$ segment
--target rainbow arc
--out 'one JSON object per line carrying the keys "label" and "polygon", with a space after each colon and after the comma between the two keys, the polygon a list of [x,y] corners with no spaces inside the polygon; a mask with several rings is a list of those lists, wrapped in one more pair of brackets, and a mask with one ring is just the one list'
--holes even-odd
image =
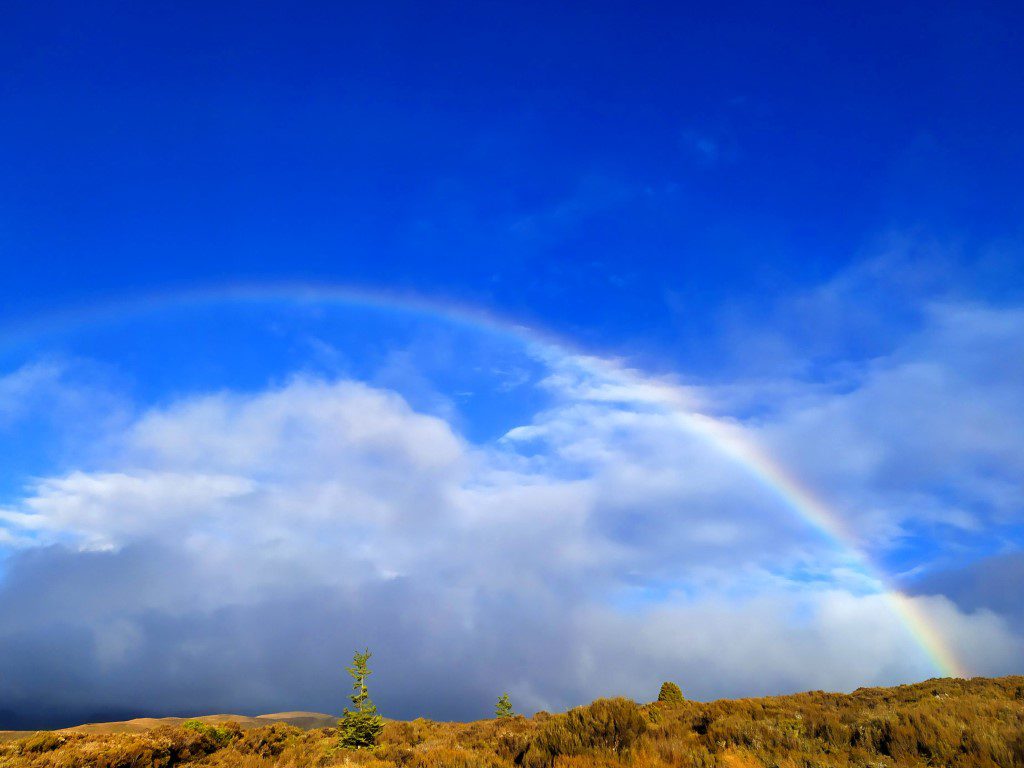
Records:
{"label": "rainbow arc", "polygon": [[346,286],[294,283],[233,285],[150,295],[51,313],[3,330],[0,341],[11,344],[90,323],[119,320],[131,315],[202,304],[277,302],[340,305],[419,315],[517,340],[532,347],[548,360],[569,359],[584,372],[643,393],[644,401],[660,408],[680,425],[747,470],[801,518],[828,539],[840,546],[875,584],[940,676],[969,676],[943,636],[916,603],[896,588],[858,543],[839,514],[753,440],[749,433],[737,424],[694,412],[683,390],[669,383],[648,378],[620,363],[581,352],[562,339],[471,306],[450,302],[432,301],[416,296]]}

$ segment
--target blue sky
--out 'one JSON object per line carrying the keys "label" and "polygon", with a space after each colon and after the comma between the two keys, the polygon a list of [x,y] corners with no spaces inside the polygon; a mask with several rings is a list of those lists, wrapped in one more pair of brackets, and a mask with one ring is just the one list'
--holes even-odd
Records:
{"label": "blue sky", "polygon": [[[850,543],[911,598],[965,669],[977,674],[1020,673],[1024,616],[1008,596],[1020,591],[1024,517],[1024,324],[1021,53],[1016,3],[738,4],[726,9],[675,4],[237,4],[15,3],[0,30],[0,265],[0,727],[155,712],[339,708],[338,660],[368,641],[377,649],[381,707],[397,716],[476,717],[504,689],[524,708],[562,708],[610,691],[642,698],[668,677],[699,698],[915,680],[941,672],[880,600],[881,585],[851,564]],[[846,542],[823,535],[744,464],[684,426],[694,413],[736,430],[811,491],[848,532]],[[469,659],[463,683],[437,698],[445,647]],[[628,635],[634,641],[622,669],[607,671]],[[267,614],[289,617],[288,629],[266,627]]]}

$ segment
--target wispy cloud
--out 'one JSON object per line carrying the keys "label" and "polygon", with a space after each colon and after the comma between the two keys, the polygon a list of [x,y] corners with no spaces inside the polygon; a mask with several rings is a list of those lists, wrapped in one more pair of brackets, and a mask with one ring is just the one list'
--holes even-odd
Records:
{"label": "wispy cloud", "polygon": [[49,396],[58,390],[64,371],[64,366],[54,360],[46,360],[27,364],[10,373],[0,377],[0,427],[8,425],[44,405]]}
{"label": "wispy cloud", "polygon": [[687,129],[680,134],[680,143],[685,152],[698,163],[705,166],[714,166],[722,164],[730,164],[736,162],[740,156],[737,145],[731,134],[710,132],[703,130]]}

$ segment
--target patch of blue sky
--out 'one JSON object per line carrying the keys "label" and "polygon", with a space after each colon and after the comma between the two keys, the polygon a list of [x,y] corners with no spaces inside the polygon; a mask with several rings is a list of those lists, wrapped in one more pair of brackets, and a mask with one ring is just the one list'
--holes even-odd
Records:
{"label": "patch of blue sky", "polygon": [[[37,360],[83,361],[106,372],[106,382],[134,410],[163,406],[182,398],[218,391],[252,392],[283,385],[294,376],[356,380],[398,392],[417,410],[444,416],[471,442],[490,441],[521,424],[550,401],[550,395],[536,383],[547,374],[547,366],[530,351],[529,344],[514,337],[394,309],[267,300],[241,303],[223,301],[143,308],[84,322],[71,319],[59,327],[37,333],[22,343],[7,346],[2,360],[8,372]],[[21,451],[25,467],[36,448],[27,430],[17,436],[27,440]]]}

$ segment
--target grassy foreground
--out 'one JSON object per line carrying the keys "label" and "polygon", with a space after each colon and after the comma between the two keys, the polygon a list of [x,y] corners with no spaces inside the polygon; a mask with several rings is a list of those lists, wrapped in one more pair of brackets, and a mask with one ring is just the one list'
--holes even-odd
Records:
{"label": "grassy foreground", "polygon": [[265,725],[259,718],[244,718],[242,722],[169,722],[146,728],[146,720],[122,732],[52,731],[14,737],[0,743],[0,768],[139,768],[181,766],[220,768],[295,768],[349,765],[367,768],[599,768],[622,765],[637,768],[739,768],[770,765],[779,768],[917,766],[976,768],[1024,766],[1024,676],[995,679],[937,680],[893,688],[860,689],[849,695],[814,692],[770,698],[638,705],[626,699],[605,699],[562,713],[463,723],[389,721],[375,749],[340,750],[336,729],[320,727],[305,729],[282,720]]}

